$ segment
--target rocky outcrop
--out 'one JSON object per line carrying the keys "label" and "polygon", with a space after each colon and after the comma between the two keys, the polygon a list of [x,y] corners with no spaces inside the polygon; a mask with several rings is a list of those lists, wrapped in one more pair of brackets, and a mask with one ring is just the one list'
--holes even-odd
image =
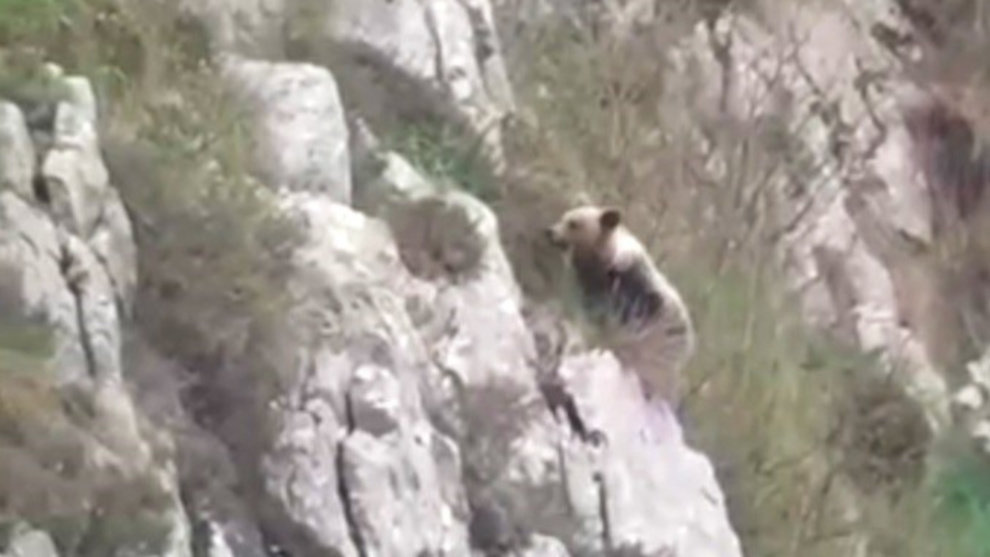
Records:
{"label": "rocky outcrop", "polygon": [[[63,87],[66,99],[51,107],[55,115],[51,129],[28,129],[18,106],[3,102],[3,187],[0,191],[0,274],[5,275],[4,317],[42,324],[51,334],[51,351],[48,355],[50,374],[21,382],[6,376],[4,389],[11,398],[35,395],[63,399],[64,409],[49,408],[50,416],[29,413],[4,416],[10,426],[30,434],[4,438],[5,450],[40,459],[40,469],[53,476],[48,485],[5,484],[6,490],[52,489],[54,494],[35,497],[70,497],[58,487],[67,482],[77,485],[79,500],[62,503],[78,510],[66,520],[77,521],[79,530],[58,540],[67,549],[82,543],[82,554],[101,554],[114,548],[99,545],[119,543],[117,548],[159,545],[161,555],[189,556],[188,530],[166,444],[148,431],[126,390],[121,356],[122,314],[129,306],[135,283],[134,247],[128,220],[111,184],[99,153],[94,96],[85,78],[53,76],[53,87]],[[146,519],[159,525],[143,539],[116,538],[111,528],[130,528],[123,522],[132,519],[135,526]],[[149,503],[121,503],[106,491],[112,482],[146,493]],[[51,510],[42,504],[25,511],[25,518],[48,524]],[[13,483],[31,471],[31,465],[20,469],[15,458],[4,473]],[[32,135],[51,138],[49,142],[27,142]],[[55,448],[60,445],[70,453],[61,455]]]}
{"label": "rocky outcrop", "polygon": [[350,111],[375,121],[383,127],[395,127],[397,120],[434,121],[460,129],[478,145],[478,151],[497,173],[503,166],[502,127],[504,118],[514,110],[514,101],[488,0],[364,0],[325,2],[290,0],[239,2],[212,0],[205,2],[179,2],[183,9],[206,28],[214,53],[239,55],[262,60],[292,59],[328,66],[337,76]]}
{"label": "rocky outcrop", "polygon": [[290,30],[309,59],[329,64],[344,85],[344,95],[352,109],[380,124],[388,123],[387,116],[417,119],[432,117],[466,128],[482,148],[481,152],[498,171],[504,163],[501,142],[503,118],[513,110],[514,104],[490,7],[486,0],[421,0],[375,1],[348,0],[313,10],[309,4],[299,3],[294,19],[303,22]]}
{"label": "rocky outcrop", "polygon": [[348,152],[348,134],[336,82],[326,69],[306,64],[279,64],[227,56],[221,62],[225,79],[234,93],[242,95],[242,100],[255,119],[254,123],[257,146],[255,150],[256,174],[271,188],[324,193],[331,199],[344,204],[350,204],[351,192],[350,159]]}

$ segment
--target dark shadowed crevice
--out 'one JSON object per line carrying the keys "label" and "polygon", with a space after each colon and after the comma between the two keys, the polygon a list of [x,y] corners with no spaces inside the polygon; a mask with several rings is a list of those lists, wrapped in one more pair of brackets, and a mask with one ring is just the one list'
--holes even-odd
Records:
{"label": "dark shadowed crevice", "polygon": [[558,410],[563,410],[569,428],[578,435],[582,442],[596,446],[600,445],[605,441],[604,434],[600,431],[588,428],[581,416],[574,398],[559,380],[544,380],[539,383],[539,389],[550,412],[554,416],[558,416]]}
{"label": "dark shadowed crevice", "polygon": [[601,523],[602,533],[602,545],[606,555],[611,555],[613,551],[613,545],[610,518],[608,510],[608,497],[607,486],[602,472],[595,472],[593,479],[597,487],[597,493],[599,501],[599,518]]}
{"label": "dark shadowed crevice", "polygon": [[337,475],[337,488],[350,538],[360,557],[367,557],[366,545],[356,519],[349,488],[347,483],[344,457],[346,448],[345,444],[347,436],[355,430],[355,423],[352,400],[348,392],[345,398],[345,415],[347,423],[347,433],[336,446],[335,464]]}
{"label": "dark shadowed crevice", "polygon": [[919,156],[918,156],[936,212],[936,224],[950,222],[956,218],[965,219],[973,214],[983,199],[990,175],[990,155],[985,145],[981,144],[971,124],[954,110],[941,102],[931,101],[906,113],[905,122]]}
{"label": "dark shadowed crevice", "polygon": [[63,277],[73,298],[76,319],[80,343],[84,356],[87,372],[90,377],[96,377],[97,373],[96,360],[86,323],[83,300],[82,283],[85,279],[85,271],[79,267],[79,263],[64,245],[63,247],[59,266]]}

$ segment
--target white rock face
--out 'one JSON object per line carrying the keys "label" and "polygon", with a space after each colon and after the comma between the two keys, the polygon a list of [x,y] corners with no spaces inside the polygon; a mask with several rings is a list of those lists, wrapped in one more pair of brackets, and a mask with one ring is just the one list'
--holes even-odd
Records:
{"label": "white rock face", "polygon": [[347,101],[368,118],[381,118],[385,113],[416,117],[432,114],[466,127],[483,147],[481,151],[498,170],[503,162],[501,143],[501,120],[515,107],[490,6],[486,0],[345,0],[322,4],[322,10],[298,2],[298,9],[313,16],[304,17],[312,26],[311,18],[319,18],[320,24],[315,32],[310,29],[307,39],[316,57],[332,65],[334,72],[347,86]]}
{"label": "white rock face", "polygon": [[328,66],[341,81],[349,108],[373,118],[438,118],[466,129],[479,144],[481,153],[497,172],[504,162],[501,138],[503,118],[514,110],[514,101],[489,0],[252,0],[245,2],[222,0],[197,1],[177,0],[184,10],[205,25],[217,55],[235,54],[262,60],[282,59],[291,48],[295,58]]}
{"label": "white rock face", "polygon": [[54,144],[45,157],[42,169],[42,173],[48,187],[54,216],[57,222],[78,236],[88,239],[93,232],[100,218],[110,192],[108,173],[99,154],[99,146],[94,121],[84,105],[65,102],[58,105],[54,133]]}
{"label": "white rock face", "polygon": [[242,98],[254,118],[256,143],[255,154],[259,177],[271,188],[324,193],[337,202],[349,204],[351,195],[350,159],[348,151],[348,133],[335,80],[327,70],[308,64],[272,63],[225,56],[222,66],[224,76],[232,90]]}
{"label": "white rock face", "polygon": [[43,157],[41,173],[50,201],[52,215],[57,225],[84,241],[93,250],[111,280],[115,298],[122,308],[130,308],[137,279],[136,256],[131,225],[117,192],[111,187],[107,170],[101,157],[99,139],[96,131],[97,113],[94,94],[88,81],[75,75],[65,78],[69,101],[58,103],[53,133],[53,142]]}
{"label": "white rock face", "polygon": [[310,237],[296,259],[298,271],[289,286],[300,301],[284,339],[290,358],[284,365],[300,365],[299,373],[275,411],[281,425],[264,460],[268,496],[279,511],[313,539],[311,551],[334,548],[346,555],[368,554],[395,555],[424,552],[447,555],[468,554],[463,489],[442,489],[442,485],[459,486],[459,466],[443,467],[432,456],[436,447],[451,447],[456,463],[456,449],[430,426],[417,386],[431,374],[425,350],[403,308],[404,283],[412,279],[402,269],[385,226],[324,198],[305,193],[286,198],[286,209],[295,214]]}
{"label": "white rock face", "polygon": [[35,162],[33,145],[31,141],[23,115],[15,104],[4,102],[0,104],[0,189],[11,189],[23,198],[29,199],[33,196],[32,189]]}

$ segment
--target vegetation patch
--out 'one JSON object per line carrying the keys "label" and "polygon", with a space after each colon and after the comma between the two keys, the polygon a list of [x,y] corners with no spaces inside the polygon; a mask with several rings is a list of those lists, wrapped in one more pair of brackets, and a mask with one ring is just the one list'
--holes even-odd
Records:
{"label": "vegetation patch", "polygon": [[468,138],[453,126],[432,120],[408,120],[399,124],[385,140],[385,147],[402,155],[415,167],[428,177],[445,185],[458,187],[486,201],[492,201],[498,197],[497,182],[490,171],[482,153],[483,145],[480,140]]}
{"label": "vegetation patch", "polygon": [[[805,327],[795,300],[787,295],[774,249],[781,232],[779,193],[812,189],[820,169],[784,124],[792,115],[737,121],[707,122],[699,116],[684,129],[684,106],[668,107],[663,53],[725,4],[699,1],[669,8],[679,13],[659,16],[627,41],[613,41],[593,28],[559,21],[515,27],[509,55],[513,81],[521,103],[532,111],[508,137],[510,181],[497,205],[511,255],[527,293],[538,298],[561,295],[554,277],[560,274],[530,230],[555,221],[562,207],[590,201],[621,206],[630,225],[660,261],[693,310],[700,345],[688,367],[682,415],[692,443],[711,457],[728,500],[731,518],[747,555],[816,557],[854,554],[859,547],[876,556],[990,555],[984,520],[987,501],[976,487],[987,478],[959,447],[949,448],[931,436],[919,412],[875,360],[836,339],[827,339]],[[703,153],[696,139],[699,130],[707,136]]]}

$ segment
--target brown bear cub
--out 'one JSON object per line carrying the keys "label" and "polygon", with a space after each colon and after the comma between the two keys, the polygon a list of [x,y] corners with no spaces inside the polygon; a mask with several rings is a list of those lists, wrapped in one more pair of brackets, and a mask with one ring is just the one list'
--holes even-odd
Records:
{"label": "brown bear cub", "polygon": [[552,226],[545,231],[550,242],[565,253],[580,295],[583,308],[592,320],[610,339],[609,345],[623,364],[637,373],[648,398],[660,397],[672,402],[677,396],[677,380],[681,369],[695,351],[695,333],[690,315],[679,293],[657,267],[642,244],[622,223],[622,214],[618,209],[588,205],[569,210]]}

